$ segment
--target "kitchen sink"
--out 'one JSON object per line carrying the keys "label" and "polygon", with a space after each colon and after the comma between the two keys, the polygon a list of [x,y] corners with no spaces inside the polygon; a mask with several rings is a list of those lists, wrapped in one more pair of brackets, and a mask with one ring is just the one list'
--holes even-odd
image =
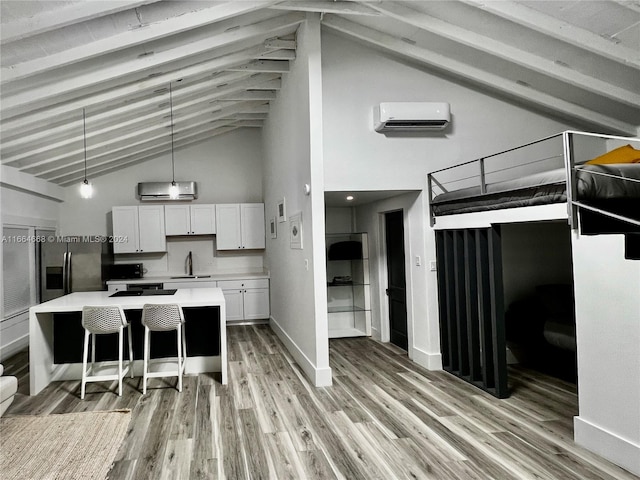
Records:
{"label": "kitchen sink", "polygon": [[183,275],[179,276],[172,276],[169,278],[174,279],[192,279],[207,278],[211,278],[211,275]]}

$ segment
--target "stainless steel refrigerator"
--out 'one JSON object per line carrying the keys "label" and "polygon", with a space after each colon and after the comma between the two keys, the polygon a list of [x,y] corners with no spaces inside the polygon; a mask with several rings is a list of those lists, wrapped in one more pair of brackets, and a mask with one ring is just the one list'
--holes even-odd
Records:
{"label": "stainless steel refrigerator", "polygon": [[57,241],[47,241],[39,244],[39,286],[40,302],[47,301],[73,292],[105,290],[109,267],[113,262],[113,256],[108,244],[103,243],[98,236],[93,241],[86,241],[88,237],[66,237]]}

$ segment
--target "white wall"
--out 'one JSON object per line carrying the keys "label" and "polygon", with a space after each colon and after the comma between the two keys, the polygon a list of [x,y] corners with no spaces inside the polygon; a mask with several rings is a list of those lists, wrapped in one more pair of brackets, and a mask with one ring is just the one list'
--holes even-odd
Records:
{"label": "white wall", "polygon": [[352,233],[356,232],[354,222],[354,207],[325,207],[325,228],[327,234],[336,233]]}
{"label": "white wall", "polygon": [[[323,58],[325,185],[329,191],[355,190],[424,189],[424,175],[429,171],[472,159],[566,130],[567,124],[429,72],[404,63],[323,29]],[[373,130],[373,107],[383,101],[441,101],[451,103],[452,124],[441,133],[433,133],[423,137],[387,137]]]}
{"label": "white wall", "polygon": [[574,432],[576,442],[628,469],[640,476],[640,260],[624,260],[624,237],[620,235],[575,236],[572,241],[574,260],[574,285],[576,301],[579,415],[574,422]]}
{"label": "white wall", "polygon": [[[328,359],[328,333],[326,303],[326,281],[324,243],[324,194],[322,156],[322,104],[319,15],[309,14],[306,21],[298,28],[296,61],[292,63],[290,72],[283,76],[282,88],[276,100],[271,103],[270,114],[263,130],[264,140],[264,188],[267,219],[276,216],[276,202],[285,198],[287,218],[297,212],[302,212],[303,228],[303,250],[290,249],[289,230],[290,222],[278,223],[277,239],[267,239],[266,266],[271,271],[271,325],[304,371],[318,387],[332,383]],[[304,184],[311,184],[311,194],[306,197],[303,191]]]}
{"label": "white wall", "polygon": [[[197,181],[198,199],[191,203],[215,203],[262,202],[262,164],[261,135],[259,129],[240,129],[212,138],[211,140],[175,151],[175,181]],[[162,157],[144,162],[109,174],[89,179],[94,186],[94,196],[88,200],[81,199],[79,195],[79,183],[66,188],[66,200],[60,213],[60,228],[63,235],[106,235],[109,230],[110,214],[112,206],[141,204],[136,197],[137,182],[158,181],[172,181],[171,158],[168,154]]]}

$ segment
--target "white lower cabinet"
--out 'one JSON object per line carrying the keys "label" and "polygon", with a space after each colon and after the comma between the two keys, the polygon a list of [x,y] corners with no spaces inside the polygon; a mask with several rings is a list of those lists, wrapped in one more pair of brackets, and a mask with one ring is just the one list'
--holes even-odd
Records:
{"label": "white lower cabinet", "polygon": [[236,322],[253,320],[268,319],[270,315],[269,294],[269,279],[257,279],[255,280],[240,280],[218,281],[218,287],[222,289],[226,304],[226,311],[227,321]]}

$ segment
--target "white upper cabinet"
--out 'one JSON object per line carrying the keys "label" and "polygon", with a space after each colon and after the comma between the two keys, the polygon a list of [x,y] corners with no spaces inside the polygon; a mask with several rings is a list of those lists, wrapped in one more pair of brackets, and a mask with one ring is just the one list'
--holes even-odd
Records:
{"label": "white upper cabinet", "polygon": [[218,250],[257,249],[265,249],[265,225],[264,204],[260,203],[252,203],[250,204],[220,204],[216,205],[216,244]]}
{"label": "white upper cabinet", "polygon": [[176,235],[208,235],[216,233],[216,209],[214,204],[197,204],[195,205],[165,205],[165,228],[167,236]]}
{"label": "white upper cabinet", "polygon": [[150,205],[148,206],[131,206],[113,207],[112,212],[113,231],[114,241],[113,245],[115,253],[158,252],[166,252],[164,205]]}

